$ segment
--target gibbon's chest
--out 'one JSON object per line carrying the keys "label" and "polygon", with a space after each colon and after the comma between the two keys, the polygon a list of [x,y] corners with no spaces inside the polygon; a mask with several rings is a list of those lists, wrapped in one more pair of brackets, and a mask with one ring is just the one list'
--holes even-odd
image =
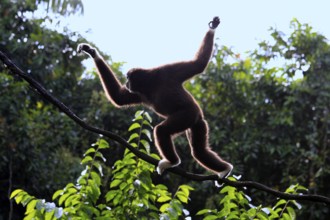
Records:
{"label": "gibbon's chest", "polygon": [[183,85],[180,85],[174,86],[170,84],[167,87],[166,85],[160,86],[159,84],[157,89],[156,89],[151,93],[147,96],[145,97],[146,101],[146,104],[151,107],[154,111],[162,116],[167,116],[183,109],[189,108],[197,105],[196,101],[194,99],[182,86]]}

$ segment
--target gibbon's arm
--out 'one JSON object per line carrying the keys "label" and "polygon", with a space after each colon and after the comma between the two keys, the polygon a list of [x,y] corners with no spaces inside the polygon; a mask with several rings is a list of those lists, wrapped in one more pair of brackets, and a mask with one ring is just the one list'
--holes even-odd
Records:
{"label": "gibbon's arm", "polygon": [[176,79],[181,82],[183,82],[192,77],[203,72],[208,64],[213,51],[215,30],[220,22],[219,18],[215,17],[209,24],[210,28],[205,35],[201,44],[193,60],[180,62],[165,65],[157,68],[160,69],[163,74],[170,74],[170,77]]}
{"label": "gibbon's arm", "polygon": [[142,102],[141,97],[138,95],[130,92],[126,87],[121,84],[111,69],[104,60],[95,49],[88,44],[79,44],[78,47],[78,53],[83,52],[89,55],[93,58],[98,71],[103,88],[108,98],[116,107],[138,104]]}

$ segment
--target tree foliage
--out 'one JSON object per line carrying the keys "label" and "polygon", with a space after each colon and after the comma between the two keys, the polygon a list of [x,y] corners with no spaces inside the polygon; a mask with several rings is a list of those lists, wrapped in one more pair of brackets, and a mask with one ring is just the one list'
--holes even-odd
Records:
{"label": "tree foliage", "polygon": [[[251,177],[256,181],[279,187],[297,182],[306,186],[312,192],[320,192],[324,195],[330,195],[326,184],[329,180],[329,165],[330,121],[329,108],[330,104],[329,45],[323,36],[313,31],[309,25],[294,20],[290,23],[294,31],[288,36],[275,29],[271,29],[272,42],[260,42],[259,48],[251,52],[246,58],[242,58],[226,47],[221,48],[216,56],[216,61],[198,81],[201,85],[196,94],[204,94],[199,98],[210,122],[212,143],[216,146],[221,146],[222,152],[236,164],[236,173]],[[317,209],[312,205],[307,215],[320,217],[322,212],[328,212],[326,207]]]}
{"label": "tree foliage", "polygon": [[[38,199],[21,189],[17,189],[11,194],[11,198],[26,208],[25,219],[148,219],[179,219],[183,217],[188,218],[191,213],[184,207],[190,200],[190,192],[193,188],[187,185],[180,185],[174,193],[170,193],[168,187],[162,184],[154,184],[152,178],[155,167],[138,158],[131,152],[126,150],[122,159],[117,160],[113,168],[106,167],[104,163],[106,159],[102,153],[102,149],[109,149],[109,144],[103,139],[99,139],[93,146],[86,151],[81,163],[85,168],[75,183],[68,183],[64,189],[57,190],[52,197],[52,202],[47,202],[43,199]],[[253,206],[249,196],[233,187],[226,186],[219,192],[224,196],[219,203],[221,208],[212,210],[206,209],[200,210],[196,215],[205,215],[204,219],[295,219],[296,213],[294,209],[302,207],[295,201],[278,200],[274,207]],[[130,144],[147,154],[150,154],[150,137],[151,119],[145,111],[138,111],[129,129],[132,133],[129,139]],[[307,190],[300,185],[288,187],[287,192],[297,194],[299,190]],[[109,176],[109,172],[111,177],[109,185],[106,180]],[[155,153],[150,155],[159,159]]]}
{"label": "tree foliage", "polygon": [[[83,151],[79,146],[86,145],[91,140],[95,140],[95,136],[88,135],[74,125],[70,120],[48,103],[36,96],[26,84],[7,74],[6,70],[1,64],[0,69],[0,95],[1,99],[0,110],[0,185],[0,204],[0,218],[8,219],[8,211],[12,206],[6,196],[12,187],[25,186],[25,189],[38,195],[42,195],[47,198],[51,197],[50,192],[78,176],[80,172],[79,157],[75,157]],[[12,59],[23,69],[41,82],[54,94],[58,95],[75,109],[81,109],[95,98],[99,87],[97,83],[88,82],[81,78],[84,69],[81,63],[82,58],[76,56],[75,50],[78,44],[77,39],[85,41],[79,34],[66,30],[62,33],[47,28],[44,23],[53,21],[49,18],[31,18],[30,13],[37,9],[36,1],[16,1],[2,0],[0,6],[0,50],[12,55]],[[90,108],[86,108],[86,117],[96,117],[95,115],[91,116],[89,112]],[[104,113],[99,113],[99,121],[103,120]],[[94,91],[93,95],[85,89]],[[79,99],[75,98],[77,94],[81,95]],[[14,212],[12,218],[20,212]],[[78,138],[84,135],[86,139]]]}

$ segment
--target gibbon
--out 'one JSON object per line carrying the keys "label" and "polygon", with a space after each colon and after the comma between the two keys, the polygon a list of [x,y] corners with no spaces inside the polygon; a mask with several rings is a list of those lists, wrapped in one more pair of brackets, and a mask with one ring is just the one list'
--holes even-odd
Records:
{"label": "gibbon", "polygon": [[96,49],[87,44],[81,44],[77,47],[79,53],[83,52],[91,56],[94,60],[105,92],[109,100],[117,107],[143,104],[156,112],[156,113],[165,120],[154,128],[154,134],[155,144],[162,158],[159,163],[157,169],[158,174],[162,174],[165,169],[176,166],[180,164],[180,159],[176,151],[173,141],[176,135],[185,131],[190,145],[192,155],[196,160],[200,164],[207,169],[214,172],[221,178],[227,177],[231,172],[234,166],[219,157],[210,147],[208,141],[208,124],[204,118],[203,112],[193,97],[183,86],[183,82],[204,71],[210,59],[213,50],[215,30],[220,22],[219,17],[215,17],[209,23],[209,28],[195,56],[192,60],[168,64],[149,69],[139,68],[134,68],[128,71],[127,76],[127,82],[125,86],[120,83],[111,69],[97,51]]}

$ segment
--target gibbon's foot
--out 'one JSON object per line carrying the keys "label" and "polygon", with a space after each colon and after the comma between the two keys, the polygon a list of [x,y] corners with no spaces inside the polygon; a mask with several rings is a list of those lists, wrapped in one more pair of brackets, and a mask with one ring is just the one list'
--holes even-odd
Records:
{"label": "gibbon's foot", "polygon": [[217,17],[214,17],[212,21],[209,22],[209,27],[212,29],[216,29],[220,23],[220,21],[219,17],[215,16]]}
{"label": "gibbon's foot", "polygon": [[233,165],[229,163],[228,164],[228,168],[225,170],[217,174],[219,177],[220,178],[227,178],[231,173],[233,169]]}
{"label": "gibbon's foot", "polygon": [[165,159],[161,159],[163,160],[160,160],[158,164],[157,169],[156,169],[158,174],[161,175],[165,170],[169,168],[174,167],[180,164],[180,160],[178,163],[174,164],[173,164],[169,161]]}
{"label": "gibbon's foot", "polygon": [[[228,169],[225,170],[217,174],[218,175],[220,179],[222,179],[226,178],[231,175],[233,169],[233,165],[229,163],[228,164]],[[218,187],[222,187],[223,185],[224,184],[219,184],[219,182],[217,181],[215,181],[215,185]]]}
{"label": "gibbon's foot", "polygon": [[77,50],[78,53],[82,53],[83,52],[89,55],[93,58],[95,58],[97,54],[96,49],[91,46],[90,45],[85,43],[82,43],[78,45]]}

